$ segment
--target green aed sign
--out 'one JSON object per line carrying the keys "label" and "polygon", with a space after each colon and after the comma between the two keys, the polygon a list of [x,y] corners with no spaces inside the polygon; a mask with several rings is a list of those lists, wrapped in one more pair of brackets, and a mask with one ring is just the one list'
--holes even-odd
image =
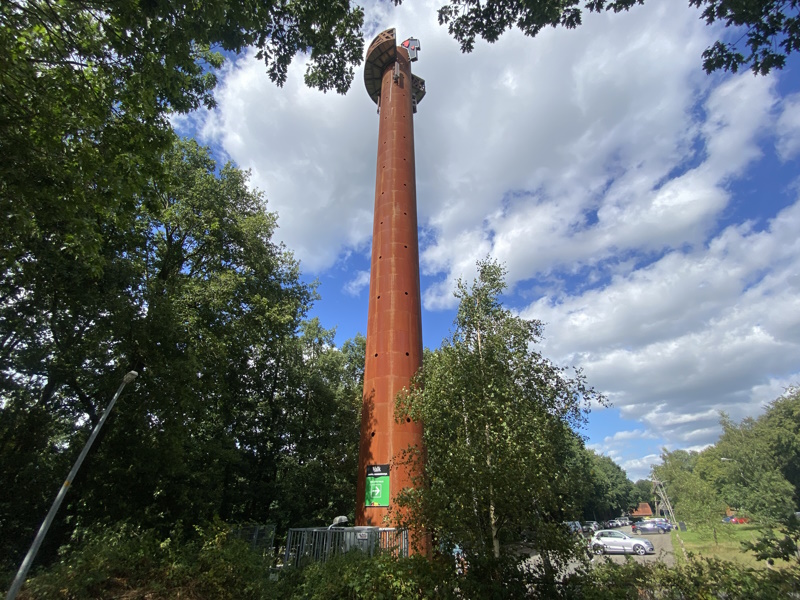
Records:
{"label": "green aed sign", "polygon": [[388,507],[390,498],[390,488],[389,465],[367,465],[366,486],[365,507]]}

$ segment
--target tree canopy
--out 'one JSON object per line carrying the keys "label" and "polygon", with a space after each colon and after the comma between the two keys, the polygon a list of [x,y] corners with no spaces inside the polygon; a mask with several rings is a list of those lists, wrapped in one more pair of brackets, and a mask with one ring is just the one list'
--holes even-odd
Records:
{"label": "tree canopy", "polygon": [[[45,555],[82,527],[125,520],[144,527],[189,526],[216,515],[229,519],[301,523],[347,512],[353,503],[348,486],[356,471],[351,447],[357,438],[357,395],[363,340],[335,349],[331,332],[305,317],[316,291],[301,281],[292,253],[271,241],[276,222],[260,194],[248,189],[247,174],[231,165],[217,166],[206,149],[176,139],[169,118],[212,104],[217,72],[226,56],[254,46],[271,80],[282,86],[296,54],[307,55],[306,84],[325,90],[346,91],[361,60],[363,11],[346,0],[227,2],[12,0],[0,3],[0,293],[0,523],[3,561],[17,562],[57,486],[125,371],[135,368],[142,375],[120,401],[62,509],[65,515],[50,532]],[[303,490],[303,502],[286,500]]]}
{"label": "tree canopy", "polygon": [[64,0],[11,0],[0,4],[0,150],[3,160],[0,166],[0,272],[24,261],[48,260],[47,253],[64,253],[96,270],[105,268],[101,250],[107,226],[125,230],[130,224],[137,196],[148,181],[161,176],[161,157],[173,144],[169,115],[215,104],[212,94],[224,55],[255,47],[272,82],[282,85],[293,57],[300,52],[309,56],[305,82],[323,90],[347,91],[363,53],[363,11],[346,0],[323,2],[304,1],[212,2],[201,3],[89,0],[80,3]]}
{"label": "tree canopy", "polygon": [[[719,69],[734,71],[748,67],[755,73],[764,75],[784,66],[788,55],[800,49],[800,3],[796,0],[689,0],[689,4],[702,10],[701,17],[709,25],[720,23],[734,31],[727,32],[703,53],[703,68],[709,73]],[[439,23],[448,27],[448,31],[461,45],[462,52],[473,51],[476,38],[482,38],[489,42],[496,42],[504,32],[515,27],[528,36],[534,37],[546,26],[574,28],[582,24],[583,11],[599,13],[605,11],[621,12],[629,10],[637,4],[644,4],[645,0],[577,0],[533,2],[518,0],[450,0],[438,10]],[[394,0],[398,5],[403,0]]]}
{"label": "tree canopy", "polygon": [[230,164],[219,167],[194,141],[181,141],[162,156],[163,174],[138,193],[125,226],[113,220],[102,222],[98,253],[105,267],[99,270],[61,251],[17,260],[2,273],[0,293],[0,522],[5,560],[18,561],[74,457],[126,371],[136,369],[141,376],[126,390],[67,497],[60,523],[48,537],[51,552],[73,528],[124,522],[158,528],[190,527],[216,516],[234,522],[273,522],[284,529],[289,525],[320,524],[353,510],[352,486],[355,480],[363,351],[363,337],[336,349],[332,332],[306,316],[316,290],[300,281],[298,266],[289,251],[271,240],[277,222],[260,193],[247,188],[247,174]]}
{"label": "tree canopy", "polygon": [[637,506],[639,499],[639,491],[628,478],[624,470],[609,457],[598,454],[592,450],[585,450],[588,459],[589,469],[586,477],[582,479],[585,490],[585,499],[583,503],[583,514],[586,520],[606,520],[620,515]]}

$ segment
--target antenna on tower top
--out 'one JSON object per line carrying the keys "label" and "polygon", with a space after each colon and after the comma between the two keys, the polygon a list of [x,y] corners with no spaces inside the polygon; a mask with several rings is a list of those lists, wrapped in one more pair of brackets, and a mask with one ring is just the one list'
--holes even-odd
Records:
{"label": "antenna on tower top", "polygon": [[402,42],[401,46],[408,51],[409,59],[412,63],[413,62],[418,60],[418,51],[421,50],[420,41],[415,38],[409,38]]}

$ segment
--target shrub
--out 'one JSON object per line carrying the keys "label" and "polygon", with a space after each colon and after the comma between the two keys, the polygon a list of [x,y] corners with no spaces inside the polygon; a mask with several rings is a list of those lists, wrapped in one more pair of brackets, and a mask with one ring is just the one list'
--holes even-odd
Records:
{"label": "shrub", "polygon": [[112,598],[163,600],[178,598],[185,600],[513,600],[520,599],[543,600],[686,600],[720,598],[727,600],[766,600],[800,597],[800,564],[787,569],[754,569],[719,560],[693,557],[673,567],[657,561],[644,563],[632,559],[620,564],[606,561],[590,566],[581,566],[560,580],[556,573],[517,558],[472,556],[465,574],[456,575],[454,559],[447,555],[428,559],[421,557],[398,558],[383,552],[372,557],[356,551],[334,557],[329,562],[284,569],[277,581],[271,581],[268,562],[241,540],[231,538],[226,525],[217,523],[198,529],[189,537],[176,533],[164,538],[155,532],[125,525],[83,535],[62,557],[60,561],[29,581],[19,600],[88,600]]}
{"label": "shrub", "polygon": [[729,562],[691,556],[686,563],[670,567],[661,562],[642,563],[631,559],[619,565],[608,561],[590,570],[581,571],[567,577],[560,588],[560,597],[578,600],[634,599],[639,600],[686,600],[720,598],[728,600],[771,600],[794,597],[800,592],[800,569],[777,571],[754,569]]}
{"label": "shrub", "polygon": [[60,561],[31,580],[19,596],[20,600],[88,600],[114,597],[160,599],[181,597],[187,599],[254,600],[269,597],[269,565],[263,557],[252,551],[246,543],[228,536],[229,528],[220,522],[199,529],[190,540],[177,532],[164,539],[155,532],[124,524],[95,532],[85,532],[74,546],[66,550]]}
{"label": "shrub", "polygon": [[303,569],[300,575],[291,580],[293,587],[288,594],[277,596],[284,599],[325,600],[408,600],[442,598],[454,598],[455,580],[453,565],[441,558],[431,560],[418,556],[398,558],[384,552],[370,557],[358,551],[352,551],[335,557],[326,563],[315,563]]}

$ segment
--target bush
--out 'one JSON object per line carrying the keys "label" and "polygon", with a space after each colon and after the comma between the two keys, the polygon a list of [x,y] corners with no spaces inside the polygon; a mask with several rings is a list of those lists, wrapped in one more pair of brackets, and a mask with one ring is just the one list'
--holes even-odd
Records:
{"label": "bush", "polygon": [[336,557],[325,563],[315,563],[301,570],[289,569],[282,581],[283,586],[279,598],[289,600],[406,600],[442,598],[455,598],[455,575],[453,565],[441,558],[431,560],[418,556],[397,558],[387,553],[379,553],[372,558],[357,550]]}
{"label": "bush", "polygon": [[165,538],[154,532],[125,525],[84,536],[57,563],[28,582],[19,600],[88,600],[112,598],[159,600],[179,598],[186,600],[450,600],[561,600],[686,600],[720,598],[727,600],[765,600],[800,597],[800,565],[784,570],[754,569],[723,561],[694,557],[672,568],[658,561],[644,563],[631,559],[619,565],[609,561],[579,568],[563,578],[514,558],[471,557],[466,574],[456,575],[454,560],[448,555],[427,559],[417,556],[402,559],[383,552],[372,557],[356,551],[334,557],[329,562],[284,569],[277,581],[270,581],[269,562],[240,540],[230,537],[226,525],[218,523],[196,530],[191,539],[177,533]]}
{"label": "bush", "polygon": [[198,529],[190,540],[177,532],[164,539],[153,530],[144,530],[124,524],[97,532],[84,533],[72,549],[68,549],[59,562],[29,581],[20,596],[20,600],[88,600],[114,597],[160,599],[181,597],[186,599],[253,600],[269,597],[269,562],[250,548],[247,543],[229,536],[229,528],[220,522]]}
{"label": "bush", "polygon": [[631,559],[620,565],[607,561],[591,570],[583,571],[568,576],[560,587],[560,597],[578,600],[630,599],[635,600],[686,600],[720,598],[728,600],[772,600],[795,597],[800,591],[800,569],[773,571],[743,567],[733,563],[712,559],[692,557],[685,563],[671,567],[659,562],[642,563]]}

